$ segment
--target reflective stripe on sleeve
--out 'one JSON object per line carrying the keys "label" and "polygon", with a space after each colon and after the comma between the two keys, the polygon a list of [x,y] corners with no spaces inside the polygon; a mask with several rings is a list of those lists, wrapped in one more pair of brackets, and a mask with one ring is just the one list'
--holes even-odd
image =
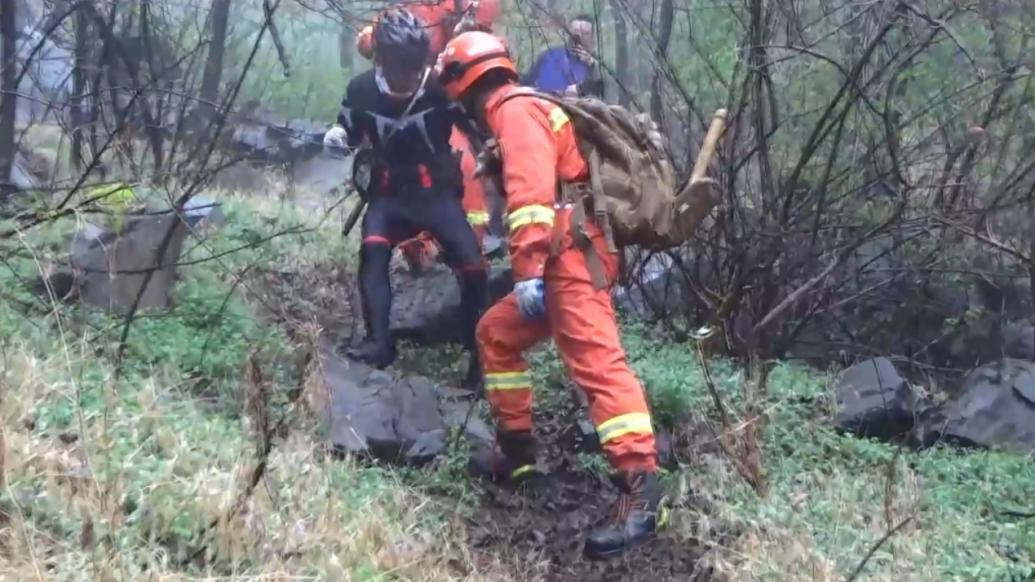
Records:
{"label": "reflective stripe on sleeve", "polygon": [[527,205],[507,214],[508,225],[511,232],[529,224],[537,223],[552,227],[555,219],[555,210],[551,207],[543,205]]}
{"label": "reflective stripe on sleeve", "polygon": [[556,133],[562,129],[570,120],[570,119],[563,109],[559,107],[555,107],[549,114],[549,119],[552,131]]}

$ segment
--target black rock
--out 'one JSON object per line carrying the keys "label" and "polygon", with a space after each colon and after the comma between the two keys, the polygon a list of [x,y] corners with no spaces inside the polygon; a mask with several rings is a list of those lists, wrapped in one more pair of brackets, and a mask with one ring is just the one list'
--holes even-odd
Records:
{"label": "black rock", "polygon": [[[78,281],[79,294],[83,302],[117,313],[125,313],[139,299],[139,309],[162,309],[171,306],[171,292],[177,279],[176,266],[188,232],[184,221],[170,212],[160,214],[128,216],[126,225],[119,234],[87,224],[77,232],[73,241],[71,262]],[[162,242],[171,231],[168,245],[162,250]],[[147,287],[141,292],[146,279]]]}
{"label": "black rock", "polygon": [[946,441],[963,446],[968,446],[1010,449],[1025,454],[1035,453],[1035,363],[1013,359],[1005,360],[980,367],[968,375],[958,396],[946,409],[946,420],[941,435]]}
{"label": "black rock", "polygon": [[[390,329],[395,339],[408,339],[427,345],[462,342],[462,330],[456,322],[461,321],[459,312],[460,306],[460,296],[459,287],[453,274],[448,268],[438,265],[418,277],[400,276],[395,284]],[[510,268],[493,267],[490,271],[489,285],[490,303],[509,293],[514,286]]]}
{"label": "black rock", "polygon": [[338,355],[326,344],[321,350],[321,381],[330,396],[329,425],[331,442],[338,451],[360,455],[368,455],[383,461],[420,466],[448,450],[450,429],[462,430],[468,441],[485,444],[493,441],[492,430],[475,414],[467,414],[473,404],[445,398],[442,391],[426,379],[419,377],[400,377],[385,371],[380,371]]}
{"label": "black rock", "polygon": [[839,377],[837,388],[837,425],[839,429],[864,437],[874,437],[885,440],[907,435],[914,427],[916,416],[921,407],[918,398],[907,382],[903,379],[890,361],[884,358],[875,358],[855,365],[843,371]]}

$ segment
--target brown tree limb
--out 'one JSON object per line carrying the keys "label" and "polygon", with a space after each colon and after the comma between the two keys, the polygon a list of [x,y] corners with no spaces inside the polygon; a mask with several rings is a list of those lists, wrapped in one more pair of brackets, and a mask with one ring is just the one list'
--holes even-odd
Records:
{"label": "brown tree limb", "polygon": [[909,516],[893,528],[887,531],[885,535],[873,545],[851,574],[846,580],[846,582],[855,582],[858,578],[868,562],[884,544],[900,530],[913,520],[916,516]]}
{"label": "brown tree limb", "polygon": [[891,217],[840,251],[834,260],[829,263],[822,271],[801,285],[767,313],[752,329],[751,334],[752,338],[751,345],[757,345],[757,339],[762,332],[780,316],[825,279],[835,270],[843,264],[845,260],[863,244],[898,221],[906,207],[904,200]]}

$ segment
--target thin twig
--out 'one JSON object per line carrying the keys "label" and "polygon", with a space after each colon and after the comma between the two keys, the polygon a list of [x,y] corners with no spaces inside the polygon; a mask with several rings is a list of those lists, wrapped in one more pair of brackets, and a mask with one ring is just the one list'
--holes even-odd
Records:
{"label": "thin twig", "polygon": [[861,561],[850,576],[846,580],[846,582],[855,582],[868,562],[885,543],[900,530],[914,519],[915,516],[909,516],[893,528],[887,531],[885,535],[872,546],[866,555]]}

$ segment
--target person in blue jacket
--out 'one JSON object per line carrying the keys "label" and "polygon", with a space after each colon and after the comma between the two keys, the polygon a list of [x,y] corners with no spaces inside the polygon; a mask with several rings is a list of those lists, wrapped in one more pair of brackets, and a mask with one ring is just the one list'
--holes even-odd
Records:
{"label": "person in blue jacket", "polygon": [[570,20],[568,26],[569,39],[565,46],[551,48],[543,52],[522,80],[522,84],[533,87],[541,91],[562,94],[586,96],[603,97],[603,82],[598,66],[589,49],[595,45],[595,37],[593,19],[587,15],[577,15]]}

